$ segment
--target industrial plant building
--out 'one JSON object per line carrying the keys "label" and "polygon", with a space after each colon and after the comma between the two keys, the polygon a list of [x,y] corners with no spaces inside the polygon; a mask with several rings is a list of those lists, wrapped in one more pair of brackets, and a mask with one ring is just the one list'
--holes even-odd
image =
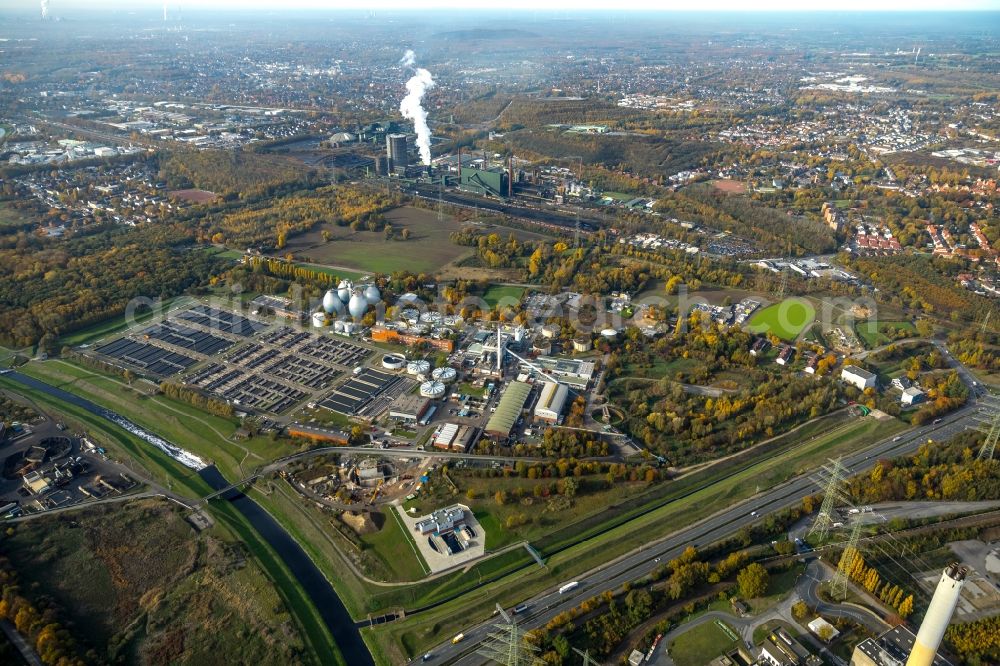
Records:
{"label": "industrial plant building", "polygon": [[546,382],[542,389],[540,397],[534,409],[534,417],[539,420],[549,423],[557,423],[565,407],[568,395],[568,390],[566,386],[560,383],[550,382]]}
{"label": "industrial plant building", "polygon": [[510,436],[517,421],[521,416],[532,389],[532,385],[519,381],[512,381],[508,386],[498,404],[496,410],[487,423],[485,430],[487,435],[500,439],[505,439]]}
{"label": "industrial plant building", "polygon": [[416,394],[404,394],[397,398],[390,407],[388,414],[390,418],[409,423],[414,423],[422,419],[427,413],[430,406],[430,399]]}
{"label": "industrial plant building", "polygon": [[510,191],[510,183],[508,174],[503,168],[495,167],[486,169],[462,167],[460,176],[459,189],[481,195],[504,199],[508,198]]}

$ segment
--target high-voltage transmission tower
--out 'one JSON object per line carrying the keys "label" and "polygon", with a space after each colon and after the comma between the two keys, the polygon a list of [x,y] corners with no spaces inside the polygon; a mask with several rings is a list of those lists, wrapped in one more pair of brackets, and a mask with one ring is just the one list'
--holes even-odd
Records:
{"label": "high-voltage transmission tower", "polygon": [[983,321],[982,321],[980,329],[981,333],[986,333],[990,318],[993,310],[989,310],[986,315]]}
{"label": "high-voltage transmission tower", "polygon": [[826,539],[834,522],[834,511],[837,505],[846,501],[843,489],[846,471],[838,458],[835,460],[831,460],[829,465],[824,465],[822,469],[826,475],[825,480],[815,480],[824,490],[824,495],[820,510],[809,532],[809,536],[817,535],[821,541]]}
{"label": "high-voltage transmission tower", "polygon": [[832,598],[843,600],[847,598],[850,570],[858,553],[858,544],[860,540],[861,528],[863,523],[860,514],[856,514],[852,523],[850,536],[841,556],[835,576],[830,589]]}
{"label": "high-voltage transmission tower", "polygon": [[601,666],[601,664],[595,660],[591,658],[589,654],[589,650],[585,651],[582,651],[574,647],[572,650],[582,657],[583,661],[583,666]]}
{"label": "high-voltage transmission tower", "polygon": [[981,430],[986,433],[986,437],[977,457],[981,460],[992,460],[994,456],[997,443],[1000,438],[1000,409],[992,405],[984,415],[984,426],[988,421],[988,429],[984,428]]}
{"label": "high-voltage transmission tower", "polygon": [[779,300],[784,297],[787,286],[788,273],[784,269],[781,273],[781,277],[776,296]]}
{"label": "high-voltage transmission tower", "polygon": [[512,617],[497,604],[498,615],[503,619],[494,625],[494,630],[490,632],[476,651],[479,655],[505,666],[534,666],[542,662],[534,656],[539,648],[528,642]]}

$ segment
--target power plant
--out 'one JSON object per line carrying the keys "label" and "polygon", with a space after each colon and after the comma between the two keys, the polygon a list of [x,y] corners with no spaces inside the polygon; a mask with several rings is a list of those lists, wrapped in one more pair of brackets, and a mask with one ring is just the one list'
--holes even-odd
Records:
{"label": "power plant", "polygon": [[395,171],[405,173],[406,168],[409,164],[407,149],[407,135],[398,133],[387,135],[386,141],[388,168]]}
{"label": "power plant", "polygon": [[968,570],[954,562],[944,570],[927,611],[916,636],[904,626],[895,627],[875,638],[866,639],[856,646],[850,662],[851,666],[951,666],[951,662],[938,654],[939,647],[959,601]]}

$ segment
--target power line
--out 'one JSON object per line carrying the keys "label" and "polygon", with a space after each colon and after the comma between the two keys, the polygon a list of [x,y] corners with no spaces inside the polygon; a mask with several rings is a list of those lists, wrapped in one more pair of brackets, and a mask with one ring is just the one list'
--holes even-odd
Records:
{"label": "power line", "polygon": [[824,465],[821,469],[827,473],[825,484],[821,481],[816,482],[824,488],[824,497],[819,512],[807,536],[817,535],[821,541],[825,541],[834,522],[833,516],[836,505],[844,500],[843,488],[846,471],[838,458],[832,461],[830,465]]}
{"label": "power line", "polygon": [[504,666],[535,666],[542,663],[534,654],[539,651],[538,647],[528,642],[518,626],[514,618],[506,613],[498,603],[496,607],[501,620],[494,625],[494,630],[490,632],[476,651],[479,655],[484,657]]}
{"label": "power line", "polygon": [[858,548],[862,524],[860,516],[856,516],[852,524],[850,536],[847,545],[843,551],[840,559],[835,577],[831,585],[831,598],[844,600],[847,596],[850,569],[853,565],[856,557],[860,554]]}
{"label": "power line", "polygon": [[574,647],[573,650],[575,652],[583,658],[583,666],[601,666],[601,664],[595,660],[591,658],[589,654],[589,650],[582,651]]}

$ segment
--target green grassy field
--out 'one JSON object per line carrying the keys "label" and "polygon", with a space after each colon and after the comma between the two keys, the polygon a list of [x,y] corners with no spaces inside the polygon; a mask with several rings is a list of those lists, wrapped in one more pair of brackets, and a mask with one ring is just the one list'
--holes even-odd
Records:
{"label": "green grassy field", "polygon": [[491,284],[484,293],[482,299],[491,307],[496,307],[498,303],[503,302],[504,305],[511,305],[519,303],[524,294],[526,288],[520,287]]}
{"label": "green grassy field", "polygon": [[[318,226],[306,233],[291,238],[283,252],[292,252],[299,261],[334,266],[343,266],[363,271],[386,273],[404,270],[418,273],[436,271],[446,264],[470,253],[470,248],[452,244],[448,235],[461,229],[461,224],[449,215],[439,222],[437,212],[410,207],[401,207],[386,212],[385,218],[397,235],[396,239],[387,241],[382,231],[354,230],[329,224]],[[404,228],[409,230],[410,237],[404,241],[398,237]],[[330,241],[325,243],[321,235],[325,229],[330,235]]]}
{"label": "green grassy field", "polygon": [[15,227],[27,224],[33,221],[19,211],[14,209],[7,202],[0,202],[0,229],[7,227]]}
{"label": "green grassy field", "polygon": [[668,647],[669,653],[674,662],[678,666],[703,666],[713,659],[736,647],[738,643],[714,621],[708,621],[678,636]]}
{"label": "green grassy field", "polygon": [[855,331],[866,347],[870,349],[889,343],[893,339],[887,332],[901,332],[904,337],[916,336],[916,327],[910,321],[879,321],[861,322],[855,325]]}
{"label": "green grassy field", "polygon": [[238,426],[235,420],[214,416],[189,405],[160,396],[148,397],[127,387],[122,380],[58,359],[41,362],[31,362],[20,368],[22,372],[118,412],[135,423],[159,434],[169,441],[214,463],[226,477],[233,480],[245,477],[259,464],[293,452],[287,443],[273,441],[265,436],[236,442],[229,439]]}
{"label": "green grassy field", "polygon": [[778,303],[773,304],[755,313],[751,318],[749,330],[754,333],[772,333],[784,340],[789,341],[793,340],[815,319],[815,308],[811,303],[802,299],[790,298]]}

